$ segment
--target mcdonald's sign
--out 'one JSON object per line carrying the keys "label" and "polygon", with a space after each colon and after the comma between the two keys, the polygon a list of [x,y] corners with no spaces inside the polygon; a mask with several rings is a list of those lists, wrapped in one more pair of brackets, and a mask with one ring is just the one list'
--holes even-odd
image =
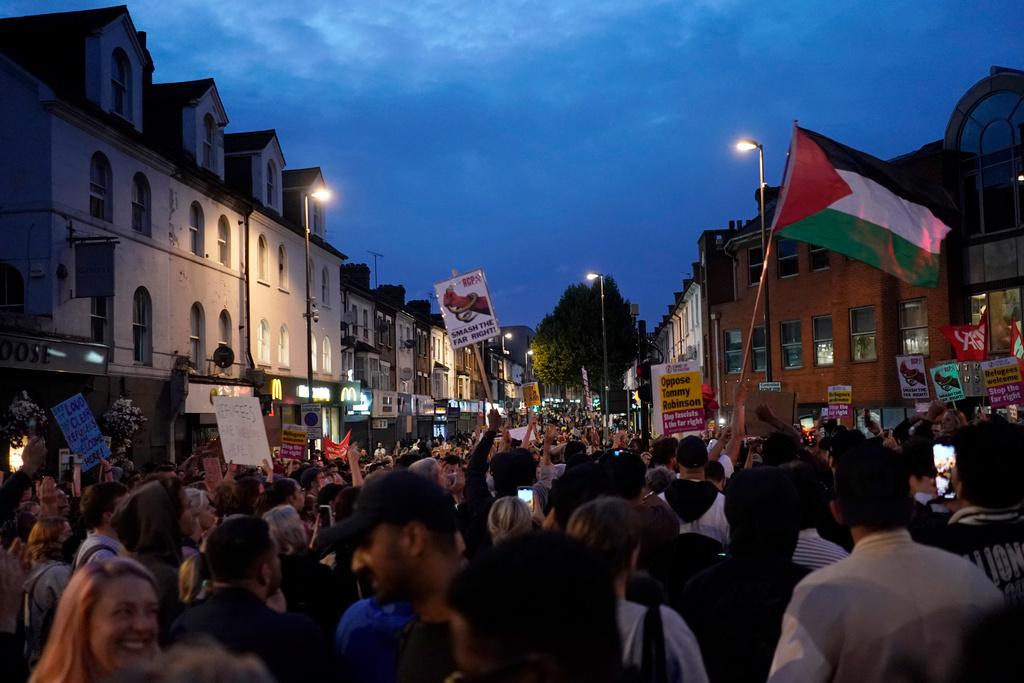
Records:
{"label": "mcdonald's sign", "polygon": [[339,394],[339,402],[343,404],[356,405],[363,401],[360,382],[342,382]]}
{"label": "mcdonald's sign", "polygon": [[271,380],[271,399],[275,401],[279,401],[283,400],[283,395],[282,384],[280,379],[275,378]]}

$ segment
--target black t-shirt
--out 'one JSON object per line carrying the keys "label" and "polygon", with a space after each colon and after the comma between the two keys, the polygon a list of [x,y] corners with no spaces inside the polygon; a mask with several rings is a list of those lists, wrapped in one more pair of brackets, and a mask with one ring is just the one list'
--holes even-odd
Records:
{"label": "black t-shirt", "polygon": [[1009,605],[1024,605],[1024,516],[1019,509],[995,510],[972,508],[957,514],[956,521],[942,527],[922,529],[913,533],[914,541],[943,549],[966,558],[982,569],[995,586],[1003,591]]}
{"label": "black t-shirt", "polygon": [[406,627],[400,647],[397,675],[397,683],[441,683],[456,670],[453,654],[453,648],[449,624],[447,622],[431,623],[415,620]]}

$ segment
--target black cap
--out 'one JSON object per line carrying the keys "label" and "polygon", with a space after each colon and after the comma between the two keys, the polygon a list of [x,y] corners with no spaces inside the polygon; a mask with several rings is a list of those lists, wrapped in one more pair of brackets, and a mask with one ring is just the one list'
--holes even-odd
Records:
{"label": "black cap", "polygon": [[686,468],[697,468],[704,467],[708,461],[708,456],[707,447],[701,438],[691,435],[684,438],[680,441],[676,451],[676,458],[679,466]]}
{"label": "black cap", "polygon": [[357,539],[379,524],[384,523],[403,525],[417,520],[431,530],[441,532],[455,532],[457,527],[452,500],[439,486],[417,474],[402,469],[373,480],[362,488],[351,517],[332,529],[331,539],[342,541]]}

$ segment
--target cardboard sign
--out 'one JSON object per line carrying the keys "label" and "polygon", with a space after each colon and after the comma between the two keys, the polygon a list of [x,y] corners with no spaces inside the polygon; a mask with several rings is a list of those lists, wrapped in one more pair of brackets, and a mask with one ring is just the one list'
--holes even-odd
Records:
{"label": "cardboard sign", "polygon": [[300,412],[302,425],[300,428],[304,429],[307,439],[322,439],[322,430],[320,406],[316,404],[302,404]]}
{"label": "cardboard sign", "polygon": [[901,394],[904,399],[916,400],[929,398],[928,378],[925,367],[924,357],[920,355],[912,355],[908,356],[896,356],[898,376],[901,389]]}
{"label": "cardboard sign", "polygon": [[214,490],[223,481],[223,473],[221,467],[221,462],[219,458],[215,457],[207,457],[202,459],[204,474],[204,479],[210,491]]}
{"label": "cardboard sign", "polygon": [[82,471],[87,471],[99,464],[100,458],[110,459],[110,450],[83,395],[79,393],[52,408],[51,411],[65,437],[71,451],[82,456]]}
{"label": "cardboard sign", "polygon": [[698,431],[704,428],[704,412],[701,373],[698,365],[689,363],[676,363],[655,365],[651,368],[652,382],[655,391],[653,424],[655,429],[660,428],[662,435],[667,436]]}
{"label": "cardboard sign", "polygon": [[435,284],[435,291],[452,346],[456,350],[500,335],[501,331],[495,314],[483,271],[478,269]]}
{"label": "cardboard sign", "polygon": [[1019,365],[1015,357],[1011,356],[982,362],[982,366],[986,388],[991,407],[1001,407],[1024,402],[1024,386]]}
{"label": "cardboard sign", "polygon": [[937,365],[929,370],[936,390],[936,398],[943,402],[950,402],[964,399],[965,394],[960,377],[960,365],[956,362],[948,362]]}
{"label": "cardboard sign", "polygon": [[526,437],[528,426],[521,427],[515,428],[509,430],[509,435],[511,439],[516,441],[523,442]]}
{"label": "cardboard sign", "polygon": [[281,447],[278,455],[282,458],[297,460],[304,460],[307,447],[307,433],[305,429],[298,425],[287,424],[283,426],[281,434]]}
{"label": "cardboard sign", "polygon": [[271,457],[271,450],[269,445],[258,398],[253,396],[230,397],[226,396],[216,396],[212,399],[214,407],[220,440],[223,450],[225,461],[243,465],[259,467],[262,461]]}
{"label": "cardboard sign", "polygon": [[541,399],[538,382],[523,384],[522,389],[524,402],[527,407],[541,406]]}
{"label": "cardboard sign", "polygon": [[833,385],[828,387],[828,391],[829,419],[841,419],[852,418],[853,414],[852,405],[852,386],[848,385]]}
{"label": "cardboard sign", "polygon": [[[759,420],[756,414],[756,410],[759,405],[767,405],[779,419],[788,424],[796,423],[796,396],[794,392],[772,391],[750,391],[745,404],[745,431],[748,436],[757,437],[766,437],[774,431],[770,425]],[[822,419],[828,419],[823,410]]]}

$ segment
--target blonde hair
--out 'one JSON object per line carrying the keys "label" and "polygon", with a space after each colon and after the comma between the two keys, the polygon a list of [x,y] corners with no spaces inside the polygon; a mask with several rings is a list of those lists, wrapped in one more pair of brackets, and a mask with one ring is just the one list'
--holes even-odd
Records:
{"label": "blonde hair", "polygon": [[114,580],[127,576],[137,577],[147,582],[153,590],[154,602],[158,595],[155,579],[148,569],[135,560],[124,557],[117,557],[106,560],[91,562],[79,568],[73,575],[59,602],[49,637],[40,659],[28,683],[89,683],[97,679],[97,667],[94,655],[89,648],[89,635],[93,628],[91,621],[95,607],[102,594]]}
{"label": "blonde hair", "polygon": [[305,527],[297,511],[290,505],[279,505],[264,513],[263,518],[269,526],[271,536],[277,544],[279,553],[285,555],[295,555],[305,553],[308,549],[308,541]]}
{"label": "blonde hair", "polygon": [[28,539],[28,551],[30,559],[35,562],[50,560],[63,560],[62,543],[60,537],[68,523],[64,518],[55,516],[47,516],[37,520],[31,529]]}
{"label": "blonde hair", "polygon": [[494,544],[504,540],[525,534],[533,530],[532,512],[527,504],[516,496],[504,496],[494,501],[488,515],[487,524],[489,533]]}
{"label": "blonde hair", "polygon": [[204,565],[205,561],[201,554],[197,554],[184,559],[178,570],[178,586],[179,600],[186,605],[192,605],[203,596],[208,578],[208,573]]}
{"label": "blonde hair", "polygon": [[639,546],[641,538],[641,523],[631,504],[621,498],[604,496],[584,504],[573,513],[566,527],[566,535],[578,540],[598,552],[608,560],[612,569],[618,574],[631,568],[633,555]]}

